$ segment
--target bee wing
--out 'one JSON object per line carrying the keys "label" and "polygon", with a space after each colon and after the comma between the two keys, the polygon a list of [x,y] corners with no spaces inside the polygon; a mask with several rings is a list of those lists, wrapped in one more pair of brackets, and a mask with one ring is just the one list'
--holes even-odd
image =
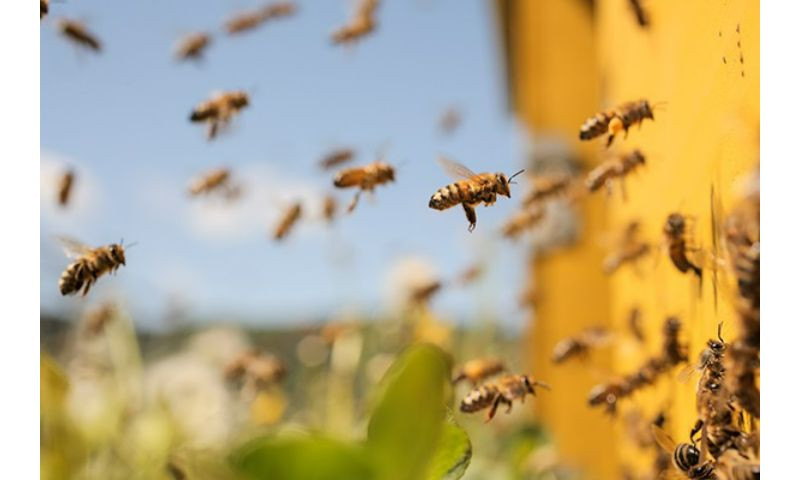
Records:
{"label": "bee wing", "polygon": [[677,378],[679,382],[684,383],[688,381],[690,377],[694,374],[697,369],[697,364],[691,363],[682,368],[679,373]]}
{"label": "bee wing", "polygon": [[667,452],[671,454],[674,452],[676,445],[673,439],[660,427],[651,423],[651,429],[654,438],[661,448]]}
{"label": "bee wing", "polygon": [[57,236],[56,239],[62,246],[65,255],[69,258],[77,258],[83,256],[92,250],[92,248],[73,238],[66,236]]}
{"label": "bee wing", "polygon": [[457,180],[468,179],[477,175],[469,169],[469,168],[442,155],[438,155],[437,161],[445,172],[450,176]]}
{"label": "bee wing", "polygon": [[595,327],[587,329],[583,332],[582,336],[585,341],[590,344],[599,346],[610,342],[613,337],[613,334],[604,328],[600,327]]}

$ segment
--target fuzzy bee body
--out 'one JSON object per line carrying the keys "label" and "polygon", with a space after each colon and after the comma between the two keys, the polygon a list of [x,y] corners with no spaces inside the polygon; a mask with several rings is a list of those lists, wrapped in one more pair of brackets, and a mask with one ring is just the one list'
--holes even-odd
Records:
{"label": "fuzzy bee body", "polygon": [[280,220],[275,230],[274,235],[275,240],[281,240],[287,236],[295,224],[300,218],[302,214],[302,205],[299,203],[295,203],[287,209],[283,216]]}
{"label": "fuzzy bee body", "polygon": [[320,160],[319,165],[321,169],[326,170],[351,161],[355,156],[355,151],[349,148],[343,148],[334,150],[328,153]]}
{"label": "fuzzy bee body", "polygon": [[81,291],[85,296],[98,278],[107,273],[113,273],[121,266],[125,265],[124,247],[120,244],[112,244],[110,245],[87,250],[64,270],[59,281],[59,290],[62,295],[70,295]]}
{"label": "fuzzy bee body", "polygon": [[467,413],[473,413],[484,409],[490,406],[494,401],[499,392],[498,387],[493,384],[487,384],[473,389],[462,401],[460,405],[460,411]]}
{"label": "fuzzy bee body", "polygon": [[580,129],[579,136],[580,140],[590,140],[602,135],[608,134],[607,147],[611,145],[615,137],[619,132],[624,131],[626,135],[629,128],[636,124],[640,124],[644,119],[648,119],[654,120],[652,108],[648,101],[644,99],[643,100],[627,102],[622,104],[615,108],[599,113],[592,117],[586,120]]}
{"label": "fuzzy bee body", "polygon": [[545,209],[537,204],[533,205],[514,214],[504,225],[501,230],[502,235],[508,238],[515,239],[525,232],[533,227],[545,218]]}
{"label": "fuzzy bee body", "polygon": [[477,358],[469,361],[463,364],[456,374],[452,381],[453,384],[456,384],[463,380],[467,380],[474,385],[476,385],[487,378],[506,370],[505,365],[501,360],[494,358]]}
{"label": "fuzzy bee body", "polygon": [[604,186],[608,187],[611,181],[618,178],[621,179],[639,167],[645,164],[645,157],[638,149],[614,159],[608,160],[599,165],[588,173],[585,182],[586,188],[591,192],[597,191]]}
{"label": "fuzzy bee body", "polygon": [[359,188],[351,202],[348,206],[347,211],[351,212],[355,209],[361,192],[366,191],[372,192],[377,185],[380,185],[395,181],[395,171],[393,166],[379,160],[368,165],[343,169],[335,175],[333,182],[334,186],[338,188]]}
{"label": "fuzzy bee body", "polygon": [[187,36],[179,42],[176,48],[175,55],[178,60],[198,59],[202,58],[204,50],[211,44],[211,36],[205,33],[195,33]]}
{"label": "fuzzy bee body", "polygon": [[71,196],[71,193],[74,181],[74,172],[70,170],[63,174],[59,182],[58,193],[58,203],[61,207],[65,207],[68,203]]}
{"label": "fuzzy bee body", "polygon": [[507,404],[507,413],[511,411],[515,398],[523,402],[526,395],[531,394],[535,396],[535,386],[549,389],[548,385],[542,382],[532,380],[528,375],[509,375],[499,379],[497,382],[480,386],[472,390],[462,401],[460,405],[460,411],[467,413],[473,413],[491,406],[487,416],[487,422],[493,418],[500,403]]}
{"label": "fuzzy bee body", "polygon": [[688,248],[686,238],[686,220],[684,216],[678,213],[672,213],[668,217],[664,227],[664,233],[668,242],[669,257],[676,268],[682,273],[686,273],[692,271],[698,278],[702,278],[702,269],[696,265],[689,259],[687,254]]}
{"label": "fuzzy bee body", "polygon": [[58,26],[61,33],[68,39],[77,45],[87,48],[96,52],[101,51],[101,44],[99,40],[94,34],[90,33],[84,25],[77,21],[65,19],[60,19]]}
{"label": "fuzzy bee body", "polygon": [[206,194],[225,188],[228,184],[230,177],[230,171],[225,168],[218,168],[201,175],[194,179],[189,186],[189,191],[190,195],[195,196]]}
{"label": "fuzzy bee body", "polygon": [[190,122],[197,123],[208,123],[207,138],[210,140],[216,137],[220,127],[226,127],[233,117],[243,109],[249,105],[249,95],[243,91],[230,91],[217,94],[210,99],[202,102],[195,107],[190,114],[189,118]]}
{"label": "fuzzy bee body", "polygon": [[345,44],[352,43],[373,32],[377,26],[375,15],[378,5],[378,0],[361,0],[356,9],[355,13],[347,23],[334,31],[331,35],[331,40],[333,44]]}
{"label": "fuzzy bee body", "polygon": [[591,348],[606,343],[610,338],[610,334],[605,328],[599,327],[594,327],[586,329],[576,336],[567,338],[557,343],[553,350],[552,361],[557,364],[562,363],[571,358],[585,356]]}

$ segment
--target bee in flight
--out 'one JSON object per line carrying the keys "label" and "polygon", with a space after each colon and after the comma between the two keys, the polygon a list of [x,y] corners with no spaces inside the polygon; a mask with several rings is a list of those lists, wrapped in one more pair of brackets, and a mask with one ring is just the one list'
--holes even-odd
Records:
{"label": "bee in flight", "polygon": [[207,137],[210,140],[216,137],[220,127],[226,127],[234,116],[249,105],[249,95],[243,91],[228,91],[215,94],[209,99],[197,105],[192,111],[189,118],[190,122],[198,123],[203,122],[208,124]]}
{"label": "bee in flight", "polygon": [[49,0],[40,0],[40,21],[48,13],[49,9]]}
{"label": "bee in flight", "polygon": [[428,207],[438,210],[444,210],[459,204],[463,206],[469,225],[468,229],[471,233],[475,228],[477,219],[474,207],[482,203],[486,206],[494,204],[498,194],[511,198],[509,186],[514,178],[525,171],[521,170],[509,178],[503,173],[486,173],[476,174],[463,165],[452,161],[440,155],[438,161],[445,171],[456,178],[461,180],[441,188],[431,196]]}
{"label": "bee in flight", "polygon": [[59,281],[59,289],[61,294],[65,296],[74,294],[80,291],[85,296],[98,278],[107,273],[113,273],[121,266],[125,266],[125,248],[122,243],[92,248],[70,239],[60,237],[60,241],[64,244],[66,255],[75,259],[63,272]]}
{"label": "bee in flight", "polygon": [[273,238],[277,241],[281,240],[287,236],[293,227],[300,218],[302,214],[302,206],[299,202],[291,205],[284,213],[278,223],[273,235]]}
{"label": "bee in flight", "polygon": [[[636,169],[645,164],[645,157],[638,149],[626,154],[606,161],[597,166],[586,175],[585,186],[590,192],[594,192],[603,187],[610,191],[613,180],[618,179],[622,182],[624,181],[624,177]],[[621,182],[623,195],[625,195],[624,183]]]}
{"label": "bee in flight", "polygon": [[536,225],[545,218],[545,209],[540,204],[534,204],[517,212],[506,221],[501,230],[501,234],[506,237],[512,239],[516,239],[522,234]]}
{"label": "bee in flight", "polygon": [[395,181],[395,168],[389,164],[382,161],[377,161],[363,166],[343,169],[336,174],[333,181],[334,186],[338,188],[359,188],[347,209],[348,213],[354,211],[362,191],[372,192],[376,186]]}
{"label": "bee in flight", "polygon": [[589,353],[590,349],[607,344],[612,337],[610,332],[606,329],[602,327],[592,327],[584,330],[575,336],[564,339],[557,343],[553,350],[552,359],[553,363],[560,364],[571,358],[578,357],[584,357]]}
{"label": "bee in flight", "polygon": [[291,2],[280,2],[264,6],[256,10],[240,12],[234,15],[225,22],[224,29],[229,35],[233,35],[255,29],[265,22],[269,20],[293,14],[296,10],[296,6]]}
{"label": "bee in flight", "polygon": [[639,239],[640,223],[637,221],[631,221],[626,227],[623,232],[615,250],[609,253],[605,258],[603,264],[603,268],[605,273],[610,275],[623,265],[627,263],[635,262],[649,253],[650,249],[649,245]]}
{"label": "bee in flight", "polygon": [[202,59],[203,53],[210,44],[211,42],[211,36],[206,33],[201,32],[197,33],[193,33],[186,36],[179,41],[175,49],[175,58],[180,61],[189,60],[198,60]]}
{"label": "bee in flight", "polygon": [[355,158],[355,150],[348,148],[341,148],[328,152],[319,162],[319,167],[323,170],[327,170],[351,161]]}
{"label": "bee in flight", "polygon": [[337,205],[336,198],[332,195],[325,195],[323,202],[323,211],[322,209],[324,219],[329,223],[333,221],[336,215]]}
{"label": "bee in flight", "polygon": [[474,389],[461,401],[460,410],[466,413],[473,413],[490,407],[487,417],[486,422],[490,421],[494,416],[501,402],[507,405],[506,414],[511,412],[514,399],[520,399],[524,404],[524,399],[527,394],[536,395],[534,388],[538,386],[550,390],[549,384],[538,381],[534,381],[527,375],[509,375],[499,379],[496,383],[491,383],[483,385]]}
{"label": "bee in flight", "polygon": [[590,140],[602,135],[608,134],[606,147],[611,145],[615,137],[619,132],[624,131],[626,137],[629,128],[635,124],[640,124],[646,119],[654,120],[653,109],[647,100],[643,99],[638,101],[633,101],[624,103],[615,108],[599,113],[585,121],[585,122],[580,128],[579,136],[580,140]]}
{"label": "bee in flight", "polygon": [[702,271],[701,267],[692,262],[688,257],[687,253],[689,250],[687,239],[687,220],[685,216],[679,213],[673,213],[668,216],[663,229],[664,234],[667,242],[670,260],[681,273],[686,273],[691,270],[699,279],[702,279]]}
{"label": "bee in flight", "polygon": [[697,448],[694,436],[697,432],[693,431],[691,435],[691,443],[684,443],[676,444],[672,438],[660,427],[656,425],[651,426],[654,438],[661,448],[672,455],[672,462],[675,467],[683,473],[686,478],[693,480],[716,480],[714,465],[712,461],[702,461],[705,457],[705,450],[704,445],[702,450]]}
{"label": "bee in flight", "polygon": [[439,120],[439,130],[444,134],[451,134],[460,126],[462,119],[460,111],[452,105],[443,112]]}
{"label": "bee in flight", "polygon": [[61,177],[59,181],[58,190],[58,204],[62,207],[66,207],[69,202],[74,182],[74,178],[75,176],[73,170],[67,170]]}
{"label": "bee in flight", "polygon": [[58,23],[58,29],[63,36],[77,45],[97,52],[101,51],[101,44],[98,38],[93,34],[80,22],[74,20],[62,19]]}
{"label": "bee in flight", "polygon": [[506,370],[504,362],[500,359],[489,357],[472,359],[464,363],[457,371],[452,381],[454,385],[464,380],[468,380],[474,387],[491,376],[498,374]]}
{"label": "bee in flight", "polygon": [[225,168],[217,168],[204,173],[196,177],[190,182],[188,190],[191,196],[208,195],[215,192],[223,192],[226,198],[232,199],[239,195],[239,190],[238,186],[232,185],[230,180],[231,174],[229,169]]}
{"label": "bee in flight", "polygon": [[569,192],[575,185],[571,176],[564,174],[554,174],[550,175],[538,175],[533,178],[531,191],[523,198],[522,205],[526,207],[543,202],[551,198],[556,197]]}
{"label": "bee in flight", "polygon": [[352,43],[371,33],[375,30],[377,23],[375,19],[375,12],[378,6],[378,0],[360,0],[353,17],[343,26],[335,30],[331,35],[331,39],[334,44],[343,44]]}

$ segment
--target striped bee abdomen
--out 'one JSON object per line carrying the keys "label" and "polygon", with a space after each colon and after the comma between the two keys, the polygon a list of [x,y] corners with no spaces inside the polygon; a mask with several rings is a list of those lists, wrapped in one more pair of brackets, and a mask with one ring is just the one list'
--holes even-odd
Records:
{"label": "striped bee abdomen", "polygon": [[580,128],[579,138],[582,140],[590,140],[606,133],[608,130],[609,123],[613,117],[613,113],[601,112],[585,121],[583,125]]}
{"label": "striped bee abdomen", "polygon": [[62,274],[59,280],[59,290],[62,295],[69,295],[80,291],[86,281],[85,268],[84,262],[79,260],[69,265]]}
{"label": "striped bee abdomen", "polygon": [[484,409],[492,404],[499,393],[498,388],[494,385],[485,385],[474,389],[461,401],[460,408],[461,412],[470,413]]}
{"label": "striped bee abdomen", "polygon": [[433,194],[429,202],[429,207],[438,210],[445,210],[465,201],[468,200],[468,194],[469,188],[466,184],[466,182],[456,182],[443,187]]}

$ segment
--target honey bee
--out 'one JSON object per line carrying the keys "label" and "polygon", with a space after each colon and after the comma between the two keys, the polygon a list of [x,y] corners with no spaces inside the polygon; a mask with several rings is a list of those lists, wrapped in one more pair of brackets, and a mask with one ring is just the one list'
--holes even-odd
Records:
{"label": "honey bee", "polygon": [[67,170],[61,177],[59,181],[58,192],[58,204],[62,207],[66,207],[69,202],[71,195],[73,185],[74,181],[74,172],[71,170]]}
{"label": "honey bee", "polygon": [[484,267],[478,264],[475,264],[465,269],[465,270],[458,274],[455,280],[455,283],[461,286],[466,286],[471,284],[478,280],[484,273]]}
{"label": "honey bee", "polygon": [[344,148],[338,149],[332,151],[327,154],[320,160],[319,165],[321,169],[326,170],[351,161],[355,156],[355,151],[348,148]]}
{"label": "honey bee", "polygon": [[94,34],[90,33],[84,25],[78,21],[66,19],[61,19],[58,23],[58,28],[63,36],[77,45],[98,52],[101,50],[101,44],[99,40]]}
{"label": "honey bee", "polygon": [[540,203],[546,200],[563,194],[569,191],[574,184],[571,176],[564,174],[553,174],[555,175],[536,176],[533,178],[531,191],[525,197],[522,201],[522,206],[528,206]]}
{"label": "honey bee", "polygon": [[629,128],[635,124],[641,124],[646,119],[654,120],[653,109],[647,100],[643,99],[638,101],[633,101],[624,103],[615,108],[597,114],[589,119],[581,126],[579,136],[580,140],[590,140],[602,135],[608,134],[606,147],[611,145],[615,137],[619,132],[624,131],[626,137]]}
{"label": "honey bee", "polygon": [[687,221],[685,216],[679,213],[672,213],[668,217],[663,230],[665,236],[668,243],[669,253],[670,258],[675,266],[681,273],[685,273],[691,270],[699,279],[702,279],[702,268],[690,261],[687,255],[689,248],[687,245]]}
{"label": "honey bee", "polygon": [[409,298],[410,302],[419,305],[427,304],[435,294],[441,290],[443,286],[442,282],[437,280],[431,280],[415,287],[409,292]]}
{"label": "honey bee", "polygon": [[488,378],[502,372],[506,371],[505,363],[500,359],[489,357],[470,360],[464,363],[457,371],[452,381],[454,385],[464,380],[468,380],[473,386],[476,386]]}
{"label": "honey bee", "polygon": [[603,262],[603,268],[605,273],[611,275],[624,264],[635,262],[650,252],[650,246],[639,239],[640,224],[636,221],[632,221],[626,227],[622,235],[617,248],[606,256]]}
{"label": "honey bee", "polygon": [[[721,379],[724,369],[722,361],[726,347],[726,345],[721,335],[723,323],[718,324],[717,339],[708,339],[706,348],[699,354],[697,363],[693,365],[688,365],[679,375],[679,379],[683,381],[687,380],[690,375],[695,372],[710,372],[711,376],[717,380]],[[706,388],[715,389],[714,385]]]}
{"label": "honey bee", "polygon": [[49,0],[40,0],[40,21],[48,13],[49,9]]}
{"label": "honey bee", "polygon": [[191,196],[207,195],[217,191],[223,191],[229,196],[231,192],[235,192],[235,188],[231,185],[230,180],[231,174],[229,169],[225,168],[217,168],[204,173],[193,179],[190,183],[188,190]]}
{"label": "honey bee", "polygon": [[676,444],[674,440],[660,427],[653,425],[652,427],[653,435],[657,443],[667,452],[672,454],[673,465],[684,474],[686,478],[694,480],[714,480],[718,477],[715,474],[714,463],[711,461],[703,461],[705,453],[696,447],[696,442],[693,437],[698,432],[694,432],[690,436],[691,443],[684,443]]}
{"label": "honey bee", "polygon": [[326,195],[323,201],[323,216],[326,221],[331,222],[334,220],[336,214],[337,206],[337,202],[335,197],[331,195]]}
{"label": "honey bee", "polygon": [[467,396],[462,399],[460,406],[461,412],[472,413],[491,407],[487,416],[486,422],[490,421],[494,416],[498,407],[502,403],[507,405],[506,413],[510,413],[515,399],[519,398],[524,403],[525,396],[530,393],[535,396],[535,387],[550,389],[549,385],[543,382],[533,380],[527,375],[509,375],[499,379],[496,383],[485,384],[472,390]]}
{"label": "honey bee", "polygon": [[463,165],[452,161],[440,155],[439,162],[447,173],[461,180],[441,188],[431,196],[428,207],[438,210],[444,210],[459,204],[463,206],[469,225],[468,229],[471,233],[475,228],[477,219],[474,207],[482,203],[486,206],[494,204],[498,194],[511,198],[509,186],[514,178],[525,171],[521,170],[508,178],[504,173],[486,173],[476,174]]}
{"label": "honey bee", "polygon": [[190,122],[204,122],[208,124],[207,137],[210,140],[216,137],[220,127],[225,127],[229,124],[230,120],[244,108],[249,105],[249,95],[243,91],[229,91],[219,93],[212,96],[212,98],[197,105],[192,111],[189,118]]}
{"label": "honey bee", "polygon": [[636,18],[638,25],[642,28],[649,28],[649,18],[642,4],[642,0],[629,0],[629,4]]}
{"label": "honey bee", "polygon": [[717,460],[715,464],[715,469],[720,480],[758,480],[760,477],[760,464],[758,460],[744,456],[735,449],[728,449]]}
{"label": "honey bee", "polygon": [[239,34],[256,28],[266,21],[294,14],[296,10],[296,5],[292,2],[279,2],[267,5],[259,9],[237,13],[225,22],[224,28],[229,35]]}
{"label": "honey bee", "polygon": [[125,248],[121,243],[92,248],[70,239],[61,238],[60,241],[64,244],[67,255],[75,259],[63,272],[59,281],[59,291],[64,296],[74,294],[82,290],[81,294],[85,296],[98,278],[107,273],[113,273],[121,266],[125,266]]}
{"label": "honey bee", "polygon": [[439,130],[445,134],[451,134],[458,128],[461,123],[461,114],[458,109],[454,107],[451,107],[446,109],[439,119]]}
{"label": "honey bee", "polygon": [[[622,155],[617,158],[613,158],[602,163],[589,172],[586,176],[585,185],[590,192],[594,192],[604,187],[610,191],[613,180],[618,179],[622,182],[627,175],[639,167],[645,165],[645,158],[641,151],[637,149],[627,154]],[[624,195],[624,184],[622,184]]]}
{"label": "honey bee", "polygon": [[273,238],[277,241],[281,240],[288,235],[292,228],[300,218],[302,214],[302,205],[299,203],[293,203],[285,212],[279,221],[274,233]]}
{"label": "honey bee", "polygon": [[258,388],[263,388],[276,383],[283,379],[286,373],[286,368],[284,363],[280,359],[273,355],[265,354],[254,351],[246,351],[235,358],[224,367],[224,376],[228,379],[234,381],[242,380]]}
{"label": "honey bee", "polygon": [[562,363],[569,359],[577,357],[585,357],[589,352],[591,348],[606,344],[611,338],[611,333],[606,329],[602,327],[592,327],[584,330],[575,336],[564,339],[558,342],[554,348],[552,356],[553,363],[558,364]]}
{"label": "honey bee", "polygon": [[539,205],[535,204],[517,212],[508,219],[501,229],[501,234],[506,237],[512,239],[516,239],[523,233],[536,225],[545,218],[545,209]]}
{"label": "honey bee", "polygon": [[352,43],[358,40],[374,31],[377,25],[375,18],[375,12],[379,4],[378,0],[361,0],[357,8],[354,16],[343,26],[335,30],[331,35],[332,44],[343,44]]}
{"label": "honey bee", "polygon": [[180,40],[175,49],[175,56],[180,61],[193,59],[198,60],[202,58],[204,50],[211,44],[211,37],[209,34],[200,32],[187,35],[187,36]]}
{"label": "honey bee", "polygon": [[333,181],[334,186],[338,188],[359,188],[347,209],[348,214],[354,210],[358,202],[360,194],[365,191],[372,192],[377,185],[381,185],[395,180],[395,169],[390,165],[382,161],[378,161],[362,166],[343,169],[336,174]]}
{"label": "honey bee", "polygon": [[265,20],[269,20],[292,15],[297,11],[297,5],[290,1],[284,1],[282,2],[278,2],[267,5],[262,9],[263,15]]}

